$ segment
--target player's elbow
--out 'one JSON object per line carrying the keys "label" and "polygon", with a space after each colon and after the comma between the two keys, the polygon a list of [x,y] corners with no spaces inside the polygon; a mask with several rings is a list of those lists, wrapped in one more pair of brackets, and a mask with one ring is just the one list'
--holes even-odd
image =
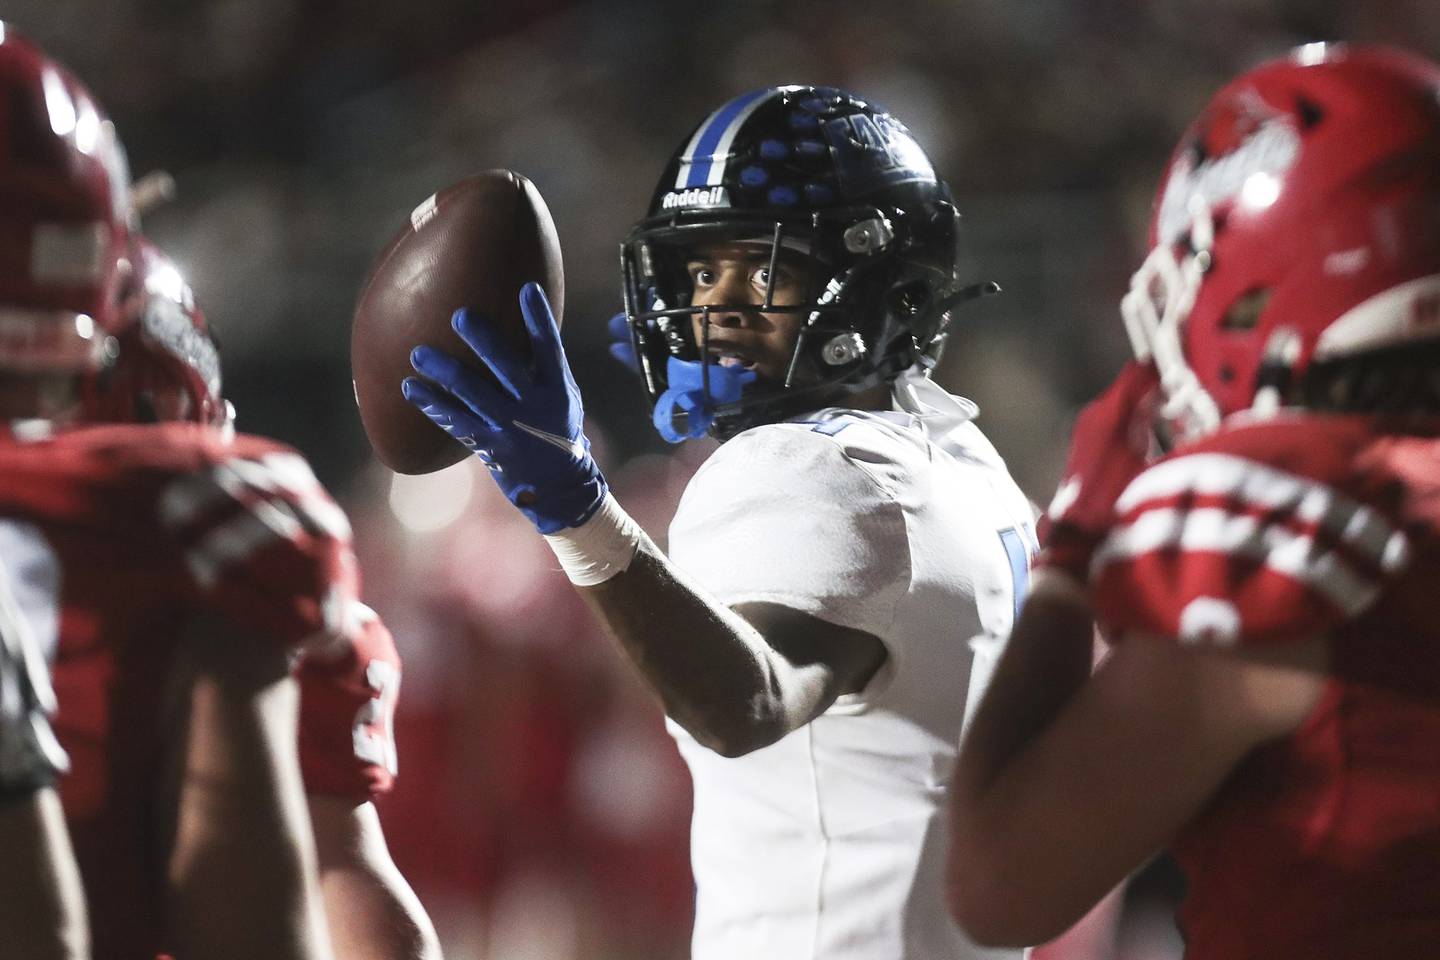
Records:
{"label": "player's elbow", "polygon": [[717,713],[694,725],[686,725],[689,732],[702,746],[723,757],[731,759],[740,758],[771,745],[787,734],[791,728],[782,712],[756,709],[732,709]]}
{"label": "player's elbow", "polygon": [[722,757],[733,759],[742,757],[775,743],[794,727],[782,698],[762,692],[716,699],[703,707],[684,710],[667,710],[674,719],[684,727],[698,743]]}
{"label": "player's elbow", "polygon": [[722,757],[729,759],[738,759],[774,743],[783,734],[760,724],[731,723],[723,725],[717,725],[701,731],[691,731],[697,742]]}

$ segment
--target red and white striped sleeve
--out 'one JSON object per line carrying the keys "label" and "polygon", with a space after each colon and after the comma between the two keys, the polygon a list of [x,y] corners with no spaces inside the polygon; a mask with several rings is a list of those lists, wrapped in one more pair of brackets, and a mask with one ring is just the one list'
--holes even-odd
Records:
{"label": "red and white striped sleeve", "polygon": [[390,633],[376,613],[357,602],[359,633],[340,648],[304,657],[297,671],[301,689],[301,709],[299,723],[299,753],[306,794],[346,798],[358,804],[388,794],[399,771],[394,731],[394,718],[401,677],[401,662]]}
{"label": "red and white striped sleeve", "polygon": [[1111,630],[1173,636],[1183,643],[1260,644],[1304,640],[1323,635],[1366,611],[1384,588],[1409,562],[1410,547],[1404,531],[1385,513],[1327,482],[1263,463],[1250,457],[1211,449],[1180,455],[1154,465],[1135,479],[1116,502],[1114,524],[1095,552],[1090,571],[1097,616]]}
{"label": "red and white striped sleeve", "polygon": [[229,618],[290,645],[316,649],[354,637],[358,575],[348,519],[318,481],[305,459],[290,449],[274,448],[229,456],[172,480],[160,494],[158,506],[162,524],[179,545],[189,576],[204,605]]}

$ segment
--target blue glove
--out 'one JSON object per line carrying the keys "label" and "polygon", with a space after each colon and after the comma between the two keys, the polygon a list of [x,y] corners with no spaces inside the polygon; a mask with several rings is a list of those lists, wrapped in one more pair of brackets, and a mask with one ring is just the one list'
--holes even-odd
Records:
{"label": "blue glove", "polygon": [[452,318],[452,327],[490,372],[494,380],[443,351],[419,345],[411,353],[412,367],[425,378],[409,377],[401,383],[405,398],[479,457],[509,500],[546,535],[580,525],[594,515],[609,487],[591,455],[589,442],[583,432],[583,404],[560,342],[559,331],[542,288],[531,282],[520,290],[520,307],[531,342],[533,365],[516,356],[496,327],[462,307]]}
{"label": "blue glove", "polygon": [[641,365],[635,349],[627,315],[623,311],[610,318],[607,325],[608,332],[611,339],[608,350],[611,357],[635,373],[641,372]]}

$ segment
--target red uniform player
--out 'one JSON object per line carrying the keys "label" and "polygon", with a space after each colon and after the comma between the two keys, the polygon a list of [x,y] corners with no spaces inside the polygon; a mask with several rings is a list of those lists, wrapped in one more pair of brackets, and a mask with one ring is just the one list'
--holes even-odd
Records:
{"label": "red uniform player", "polygon": [[[385,628],[358,601],[348,522],[297,453],[267,440],[234,436],[208,325],[174,266],[136,233],[123,154],[108,119],[77,80],[13,31],[0,27],[0,76],[10,93],[0,125],[0,342],[0,541],[23,620],[54,659],[58,735],[73,763],[62,790],[88,895],[96,957],[141,957],[171,946],[183,957],[327,957],[323,924],[329,919],[349,956],[420,956],[434,945],[428,922],[389,859],[369,799],[389,788],[395,759],[389,731],[400,666]],[[296,734],[303,688],[305,735]],[[306,827],[305,797],[318,842]]]}
{"label": "red uniform player", "polygon": [[[391,635],[374,612],[353,599],[349,523],[297,453],[259,438],[241,436],[233,441],[229,455],[252,461],[240,464],[239,476],[222,469],[218,486],[229,492],[250,483],[265,492],[246,491],[239,497],[252,505],[260,524],[249,518],[235,521],[246,531],[237,538],[221,532],[215,540],[228,558],[240,549],[251,549],[250,562],[239,562],[231,569],[249,587],[237,587],[241,594],[265,580],[279,591],[265,594],[287,608],[309,608],[318,597],[325,631],[338,631],[339,643],[308,644],[296,671],[300,686],[299,761],[317,850],[320,888],[332,941],[341,960],[429,960],[439,956],[438,942],[425,910],[392,861],[373,801],[391,790],[398,769],[393,724],[402,668]],[[112,412],[119,419],[191,420],[218,426],[227,438],[231,409],[220,393],[219,366],[207,321],[173,263],[144,238],[135,238],[133,255],[142,279],[141,335],[116,365],[133,405]],[[329,587],[296,571],[287,574],[278,556],[299,553],[311,556],[328,536],[345,559],[321,564],[331,572]],[[194,476],[185,483],[203,500],[226,501],[211,480]],[[276,517],[267,505],[274,501],[288,517]]]}
{"label": "red uniform player", "polygon": [[[77,778],[68,787],[93,917],[95,957],[142,956],[158,947],[162,914],[170,939],[184,954],[215,958],[265,956],[315,960],[327,954],[295,745],[299,687],[288,677],[296,624],[346,608],[351,586],[347,545],[316,534],[313,564],[286,563],[302,590],[324,581],[326,607],[269,602],[264,623],[235,614],[248,598],[214,578],[236,543],[182,546],[194,594],[186,601],[168,566],[180,557],[166,548],[167,521],[203,534],[204,517],[185,514],[182,495],[156,523],[153,513],[183,471],[202,471],[226,458],[202,452],[221,443],[218,427],[192,427],[216,438],[177,455],[176,444],[158,444],[163,454],[139,456],[141,427],[129,439],[87,434],[85,426],[141,404],[132,376],[144,372],[146,347],[156,340],[132,253],[134,218],[123,151],[103,110],[76,77],[25,39],[0,23],[0,325],[0,460],[0,535],[14,601],[11,612],[37,646],[62,660],[59,677]],[[173,365],[205,374],[203,349]],[[80,929],[79,911],[65,906],[63,929]],[[192,328],[191,346],[205,338]]]}
{"label": "red uniform player", "polygon": [[[1138,359],[1078,421],[1066,480],[1052,505],[1034,590],[967,740],[954,786],[951,906],[972,931],[995,943],[1046,940],[1161,847],[1169,847],[1189,876],[1181,923],[1190,960],[1302,957],[1327,960],[1430,955],[1440,934],[1440,757],[1440,639],[1432,593],[1440,570],[1440,94],[1440,67],[1391,51],[1310,46],[1238,77],[1218,95],[1181,142],[1157,200],[1152,251],[1123,306]],[[1152,462],[1136,429],[1154,404],[1174,451]],[[1091,677],[1088,670],[1091,613],[1115,646]]]}
{"label": "red uniform player", "polygon": [[[165,811],[157,809],[158,786],[177,773],[164,767],[172,730],[185,722],[174,665],[181,660],[186,633],[193,623],[223,622],[266,640],[332,657],[354,656],[346,645],[358,629],[354,563],[345,520],[296,453],[254,437],[228,440],[214,428],[188,424],[100,426],[58,431],[52,438],[0,442],[0,538],[22,608],[46,645],[55,650],[53,673],[59,708],[54,727],[73,764],[61,792],[91,906],[92,935],[102,956],[122,943],[155,953],[163,920],[162,863],[158,861]],[[357,707],[343,721],[348,732]]]}
{"label": "red uniform player", "polygon": [[1440,581],[1440,421],[1395,424],[1372,416],[1295,415],[1227,429],[1148,469],[1119,498],[1116,521],[1095,555],[1093,587],[1096,616],[1111,632],[1171,637],[1187,645],[1276,649],[1324,636],[1328,680],[1314,708],[1291,733],[1255,749],[1170,847],[1190,880],[1180,922],[1194,957],[1354,957],[1419,955],[1440,924],[1440,894],[1434,882],[1440,842],[1440,624],[1435,617],[1435,584]]}

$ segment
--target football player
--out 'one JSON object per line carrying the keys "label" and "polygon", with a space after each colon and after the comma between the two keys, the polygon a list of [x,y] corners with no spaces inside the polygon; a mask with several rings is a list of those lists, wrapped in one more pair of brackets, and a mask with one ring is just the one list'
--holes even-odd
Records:
{"label": "football player", "polygon": [[17,605],[6,572],[0,567],[0,849],[6,851],[6,869],[0,873],[0,928],[7,930],[7,948],[19,956],[41,960],[83,960],[90,955],[83,891],[54,783],[69,763],[48,725],[56,703],[45,658]]}
{"label": "football player", "polygon": [[[318,858],[320,891],[336,957],[345,960],[438,960],[439,946],[427,914],[391,858],[373,801],[391,791],[398,767],[393,725],[402,667],[390,633],[373,610],[348,597],[348,592],[321,601],[338,603],[344,631],[339,641],[308,650],[296,669],[300,689],[299,761]],[[233,411],[223,398],[219,357],[209,323],[176,265],[145,237],[135,236],[131,253],[138,280],[132,310],[140,320],[120,334],[117,359],[108,370],[106,419],[145,422],[199,422],[228,430]],[[237,441],[270,449],[258,459],[263,466],[240,465],[246,483],[300,498],[296,517],[303,523],[308,510],[348,545],[349,524],[340,508],[329,499],[298,454],[252,437],[240,437]],[[252,578],[258,575],[241,564],[233,575]],[[303,590],[288,602],[306,603]],[[256,530],[247,535],[264,540],[267,535]],[[199,496],[219,497],[213,489]]]}
{"label": "football player", "polygon": [[513,355],[483,317],[459,310],[453,326],[495,380],[438,350],[416,348],[406,396],[487,463],[501,488],[548,540],[569,576],[662,701],[695,784],[692,856],[698,891],[694,957],[953,958],[982,956],[947,916],[940,889],[946,826],[941,804],[964,721],[967,685],[980,686],[1025,588],[1032,512],[993,448],[973,422],[978,409],[929,380],[955,307],[981,289],[962,286],[957,265],[957,215],[947,188],[906,128],[890,114],[833,87],[785,86],[746,93],[707,116],[670,160],[648,211],[622,246],[628,339],[643,372],[657,430],[673,442],[710,433],[724,442],[692,479],[672,523],[667,557],[623,511],[588,451],[581,403],[542,290],[531,284],[520,295],[535,361]]}
{"label": "football player", "polygon": [[297,684],[289,677],[292,652],[346,637],[354,573],[348,542],[330,504],[281,448],[236,439],[208,425],[86,427],[126,402],[120,350],[133,337],[130,180],[114,129],[90,94],[66,69],[5,25],[0,25],[0,81],[6,107],[0,118],[0,418],[0,544],[18,612],[41,648],[55,653],[56,733],[73,764],[60,787],[88,902],[94,954],[98,957],[153,957],[161,945],[161,922],[181,957],[328,957],[296,752]]}
{"label": "football player", "polygon": [[[1189,876],[1180,919],[1190,960],[1304,957],[1314,960],[1431,955],[1440,936],[1440,754],[1440,640],[1433,602],[1440,546],[1440,66],[1391,50],[1313,45],[1244,73],[1219,92],[1181,139],[1157,196],[1149,254],[1122,306],[1137,358],[1078,422],[1066,478],[1054,500],[1034,588],[966,741],[955,783],[949,897],[958,918],[988,943],[1018,943],[1049,938],[1159,849],[1169,847]],[[1089,674],[1092,615],[1114,645],[1109,658]],[[1153,461],[1145,434],[1157,418],[1171,451]]]}

